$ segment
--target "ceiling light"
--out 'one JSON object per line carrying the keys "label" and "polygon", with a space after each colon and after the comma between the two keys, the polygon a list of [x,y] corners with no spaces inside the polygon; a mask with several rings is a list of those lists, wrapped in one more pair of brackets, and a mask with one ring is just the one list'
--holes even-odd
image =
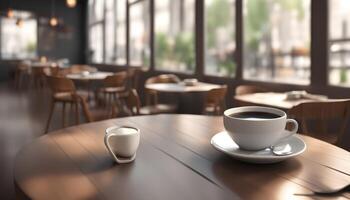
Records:
{"label": "ceiling light", "polygon": [[74,8],[76,6],[77,2],[77,0],[66,0],[66,5],[70,8]]}
{"label": "ceiling light", "polygon": [[7,12],[7,17],[10,18],[14,17],[14,12],[10,7]]}
{"label": "ceiling light", "polygon": [[49,22],[52,27],[54,27],[58,25],[58,19],[55,17],[51,17]]}

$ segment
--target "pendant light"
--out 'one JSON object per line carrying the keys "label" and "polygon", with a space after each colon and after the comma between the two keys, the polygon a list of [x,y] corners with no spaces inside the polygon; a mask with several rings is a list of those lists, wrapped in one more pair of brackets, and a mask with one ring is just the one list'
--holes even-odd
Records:
{"label": "pendant light", "polygon": [[49,24],[53,27],[57,26],[58,24],[58,20],[56,16],[55,15],[55,0],[52,0],[51,13],[51,17],[49,21]]}
{"label": "pendant light", "polygon": [[12,8],[11,7],[11,0],[9,0],[8,3],[8,9],[6,13],[6,16],[9,18],[13,18],[14,16],[14,12]]}
{"label": "pendant light", "polygon": [[7,11],[7,14],[6,14],[8,18],[13,18],[14,16],[14,12],[10,7]]}
{"label": "pendant light", "polygon": [[77,1],[78,0],[66,0],[66,3],[67,7],[72,8],[76,7]]}

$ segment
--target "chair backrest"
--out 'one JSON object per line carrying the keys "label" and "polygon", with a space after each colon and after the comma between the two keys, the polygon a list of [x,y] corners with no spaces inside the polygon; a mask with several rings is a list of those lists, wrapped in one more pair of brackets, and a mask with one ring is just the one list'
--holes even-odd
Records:
{"label": "chair backrest", "polygon": [[132,115],[139,115],[140,113],[141,102],[138,94],[136,90],[137,89],[131,89],[128,94],[128,95],[126,99],[126,105],[130,111]]}
{"label": "chair backrest", "polygon": [[240,95],[256,93],[263,92],[268,92],[268,90],[264,88],[258,86],[248,85],[240,85],[236,87],[235,91],[235,95]]}
{"label": "chair backrest", "polygon": [[141,69],[131,68],[129,69],[128,70],[128,86],[126,86],[130,89],[137,89],[138,86],[139,76],[141,72]]}
{"label": "chair backrest", "polygon": [[67,78],[63,77],[51,76],[47,76],[47,80],[49,84],[49,86],[53,93],[62,93],[66,92],[75,93],[76,89],[73,81]]}
{"label": "chair backrest", "polygon": [[176,75],[172,74],[161,74],[163,75],[156,76],[149,78],[146,80],[146,84],[159,83],[179,83],[181,81]]}
{"label": "chair backrest", "polygon": [[108,76],[103,80],[104,87],[124,87],[126,86],[127,76],[127,72],[122,71],[124,72],[119,72],[115,74]]}
{"label": "chair backrest", "polygon": [[225,85],[219,88],[212,89],[209,91],[208,92],[206,96],[204,106],[212,106],[214,107],[214,111],[215,113],[219,113],[224,110],[225,99],[227,92],[227,86]]}
{"label": "chair backrest", "polygon": [[[289,116],[299,121],[301,128],[302,134],[307,134],[313,136],[317,138],[324,139],[321,136],[332,134],[329,130],[331,124],[336,122],[340,123],[339,128],[334,141],[326,141],[328,142],[336,144],[340,141],[343,136],[345,132],[346,125],[349,118],[350,110],[350,100],[345,100],[343,101],[336,101],[316,102],[312,102],[302,103],[292,108],[288,113]],[[310,126],[313,124],[315,126]],[[313,130],[310,128],[313,127]]]}

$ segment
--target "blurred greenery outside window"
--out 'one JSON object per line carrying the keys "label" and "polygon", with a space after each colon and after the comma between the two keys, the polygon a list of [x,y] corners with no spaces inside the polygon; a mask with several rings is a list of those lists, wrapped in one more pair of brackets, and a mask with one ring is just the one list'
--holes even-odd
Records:
{"label": "blurred greenery outside window", "polygon": [[89,37],[88,35],[89,43],[89,49],[88,53],[90,62],[95,63],[105,63],[104,47],[103,40],[104,34],[103,36],[104,30],[103,32],[104,26],[104,14],[105,0],[89,0],[88,3],[88,19]]}
{"label": "blurred greenery outside window", "polygon": [[328,80],[331,85],[336,85],[346,87],[350,87],[350,32],[349,28],[350,24],[350,17],[349,13],[350,7],[350,0],[333,0],[328,2],[329,8],[329,67]]}
{"label": "blurred greenery outside window", "polygon": [[15,59],[34,59],[37,55],[37,31],[38,29],[37,20],[32,13],[25,11],[13,11],[13,17],[9,18],[5,17],[0,17],[1,33],[0,31],[1,45],[1,59],[6,59],[10,60]]}
{"label": "blurred greenery outside window", "polygon": [[177,71],[189,73],[194,72],[195,66],[195,34],[194,36],[195,28],[195,0],[155,0],[155,53],[156,69],[168,71]]}
{"label": "blurred greenery outside window", "polygon": [[236,68],[235,55],[236,46],[235,39],[235,0],[205,0],[205,74],[209,75],[220,76],[225,76],[234,77]]}
{"label": "blurred greenery outside window", "polygon": [[130,7],[130,27],[129,44],[130,66],[150,67],[150,55],[151,57],[150,48],[150,7],[149,0],[144,0],[133,4]]}
{"label": "blurred greenery outside window", "polygon": [[243,10],[244,16],[244,31],[243,29],[244,40],[243,63],[244,61],[243,75],[245,79],[249,79],[265,81],[304,84],[310,84],[310,0],[244,0],[244,6]]}

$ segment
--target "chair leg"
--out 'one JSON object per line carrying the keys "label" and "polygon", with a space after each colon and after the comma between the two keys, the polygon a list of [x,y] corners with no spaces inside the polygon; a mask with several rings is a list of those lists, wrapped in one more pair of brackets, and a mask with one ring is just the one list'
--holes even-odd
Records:
{"label": "chair leg", "polygon": [[49,117],[46,125],[45,132],[46,134],[48,132],[49,126],[51,122],[52,117],[55,105],[55,103],[56,102],[52,101],[50,106]]}
{"label": "chair leg", "polygon": [[77,126],[79,123],[79,105],[77,101],[76,103],[74,103],[75,112],[76,122]]}
{"label": "chair leg", "polygon": [[81,99],[80,101],[83,111],[84,114],[88,122],[92,122],[93,121],[90,113],[88,107],[87,102],[85,100]]}
{"label": "chair leg", "polygon": [[66,122],[65,117],[65,108],[66,104],[67,103],[63,102],[62,113],[62,125],[64,129],[66,126],[65,120]]}

